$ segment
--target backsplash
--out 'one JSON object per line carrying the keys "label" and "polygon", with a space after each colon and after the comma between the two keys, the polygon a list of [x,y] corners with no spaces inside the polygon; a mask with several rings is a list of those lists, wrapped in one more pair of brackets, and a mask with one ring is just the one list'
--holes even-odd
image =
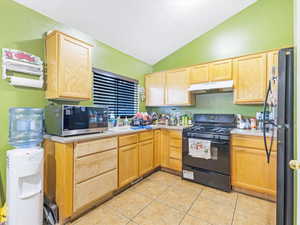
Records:
{"label": "backsplash", "polygon": [[194,106],[182,107],[147,107],[147,111],[151,112],[152,111],[162,113],[169,113],[173,111],[179,111],[183,113],[216,113],[214,114],[221,113],[226,113],[241,114],[245,116],[251,116],[255,117],[256,112],[263,110],[263,105],[239,105],[233,104],[233,93],[209,93],[207,94],[201,94],[196,96],[196,102]]}

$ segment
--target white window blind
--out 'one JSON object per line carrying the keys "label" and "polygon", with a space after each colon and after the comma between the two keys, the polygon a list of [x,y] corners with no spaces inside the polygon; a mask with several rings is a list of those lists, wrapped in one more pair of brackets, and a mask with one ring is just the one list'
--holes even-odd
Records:
{"label": "white window blind", "polygon": [[138,110],[138,82],[139,81],[109,72],[97,69],[93,69],[93,100],[95,105],[103,105],[108,107],[110,112],[117,116],[126,117],[124,116],[130,117],[135,115]]}

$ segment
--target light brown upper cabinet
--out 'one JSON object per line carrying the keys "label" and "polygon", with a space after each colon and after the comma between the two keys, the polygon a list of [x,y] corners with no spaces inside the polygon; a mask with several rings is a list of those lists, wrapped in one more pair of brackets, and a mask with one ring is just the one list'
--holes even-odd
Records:
{"label": "light brown upper cabinet", "polygon": [[164,95],[165,89],[165,77],[164,72],[159,72],[157,73],[149,74],[145,76],[145,83],[146,105],[149,106],[160,106],[164,105],[165,97],[165,93]]}
{"label": "light brown upper cabinet", "polygon": [[266,92],[267,76],[267,54],[265,53],[259,54],[251,55],[234,59],[233,63],[234,85],[234,104],[260,104],[264,102]]}
{"label": "light brown upper cabinet", "polygon": [[54,31],[47,35],[46,40],[47,73],[47,81],[46,98],[50,99],[81,100],[87,100],[91,99],[92,85],[91,45],[58,31]]}
{"label": "light brown upper cabinet", "polygon": [[219,81],[232,80],[232,59],[228,59],[230,60],[225,60],[214,62],[209,64],[209,77],[210,81]]}
{"label": "light brown upper cabinet", "polygon": [[190,84],[206,83],[209,82],[209,64],[201,64],[203,65],[199,65],[191,67],[190,72]]}
{"label": "light brown upper cabinet", "polygon": [[165,105],[172,105],[176,106],[193,105],[192,101],[191,94],[188,90],[189,86],[190,86],[189,77],[190,69],[188,68],[181,68],[176,70],[166,71],[165,74]]}

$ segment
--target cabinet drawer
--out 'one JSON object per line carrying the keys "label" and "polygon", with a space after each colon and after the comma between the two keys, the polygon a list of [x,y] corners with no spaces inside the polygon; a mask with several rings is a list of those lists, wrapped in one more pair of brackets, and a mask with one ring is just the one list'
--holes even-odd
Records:
{"label": "cabinet drawer", "polygon": [[115,169],[117,166],[117,150],[109,150],[111,151],[107,151],[90,155],[81,158],[75,159],[74,173],[75,179],[75,183],[78,183],[108,171],[111,170]]}
{"label": "cabinet drawer", "polygon": [[139,139],[140,143],[142,141],[148,140],[153,138],[153,131],[151,130],[152,131],[141,132],[139,135]]}
{"label": "cabinet drawer", "polygon": [[[263,137],[259,136],[239,135],[233,135],[231,140],[232,144],[232,146],[237,146],[249,148],[253,148],[263,150],[265,149]],[[276,151],[277,149],[277,139],[275,138],[274,137],[272,150]],[[268,137],[267,140],[268,146],[270,146],[270,137]]]}
{"label": "cabinet drawer", "polygon": [[178,159],[176,159],[170,158],[169,161],[169,168],[177,171],[181,171],[182,169],[182,161]]}
{"label": "cabinet drawer", "polygon": [[178,148],[170,146],[169,151],[169,157],[173,159],[181,159],[182,157],[182,153],[181,148]]}
{"label": "cabinet drawer", "polygon": [[180,139],[174,138],[170,138],[169,143],[170,146],[177,148],[181,148],[182,146],[182,140]]}
{"label": "cabinet drawer", "polygon": [[132,135],[128,135],[120,136],[119,139],[119,146],[123,146],[137,143],[138,141],[138,134],[130,134]]}
{"label": "cabinet drawer", "polygon": [[87,204],[91,203],[96,200],[113,191],[117,188],[117,170],[114,170],[101,175],[84,182],[75,185],[74,192],[74,205],[73,209],[75,213],[78,209],[79,209]]}
{"label": "cabinet drawer", "polygon": [[181,131],[171,130],[170,129],[169,134],[170,139],[180,139],[181,141],[182,137],[182,132]]}
{"label": "cabinet drawer", "polygon": [[115,137],[111,137],[113,138],[106,138],[98,140],[93,141],[83,142],[76,144],[75,149],[75,155],[76,157],[80,157],[91,154],[104,151],[111,149],[113,149],[117,147],[117,138]]}

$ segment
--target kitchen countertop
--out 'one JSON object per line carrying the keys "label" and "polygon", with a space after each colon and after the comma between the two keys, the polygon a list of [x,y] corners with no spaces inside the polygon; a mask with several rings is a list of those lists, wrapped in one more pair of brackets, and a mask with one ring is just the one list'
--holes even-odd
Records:
{"label": "kitchen countertop", "polygon": [[[242,129],[235,128],[231,130],[231,134],[247,135],[256,136],[263,136],[263,132],[262,130],[258,130]],[[267,132],[267,136],[271,136],[271,132]],[[274,137],[276,137],[276,133],[275,131]]]}
{"label": "kitchen countertop", "polygon": [[172,126],[158,125],[154,125],[150,127],[152,128],[150,129],[138,129],[134,130],[129,127],[118,127],[110,129],[109,130],[102,133],[89,134],[65,137],[56,136],[52,135],[47,135],[49,134],[44,135],[44,138],[55,142],[64,143],[70,143],[84,141],[90,140],[103,138],[107,137],[118,136],[126,134],[135,133],[149,130],[162,129],[182,130],[186,127],[182,126]]}
{"label": "kitchen countertop", "polygon": [[[182,130],[186,127],[182,126],[172,126],[158,125],[154,125],[149,129],[136,129],[136,130],[126,127],[119,127],[111,129],[102,133],[89,134],[85,135],[81,135],[65,137],[61,137],[52,135],[44,135],[44,138],[55,142],[64,143],[70,143],[84,141],[103,138],[122,135],[127,134],[135,133],[149,130],[162,129]],[[231,134],[245,135],[258,136],[263,136],[263,132],[260,130],[249,130],[235,128],[231,130]],[[267,133],[267,136],[271,136],[271,133]],[[276,138],[276,134],[275,132],[275,136]]]}

